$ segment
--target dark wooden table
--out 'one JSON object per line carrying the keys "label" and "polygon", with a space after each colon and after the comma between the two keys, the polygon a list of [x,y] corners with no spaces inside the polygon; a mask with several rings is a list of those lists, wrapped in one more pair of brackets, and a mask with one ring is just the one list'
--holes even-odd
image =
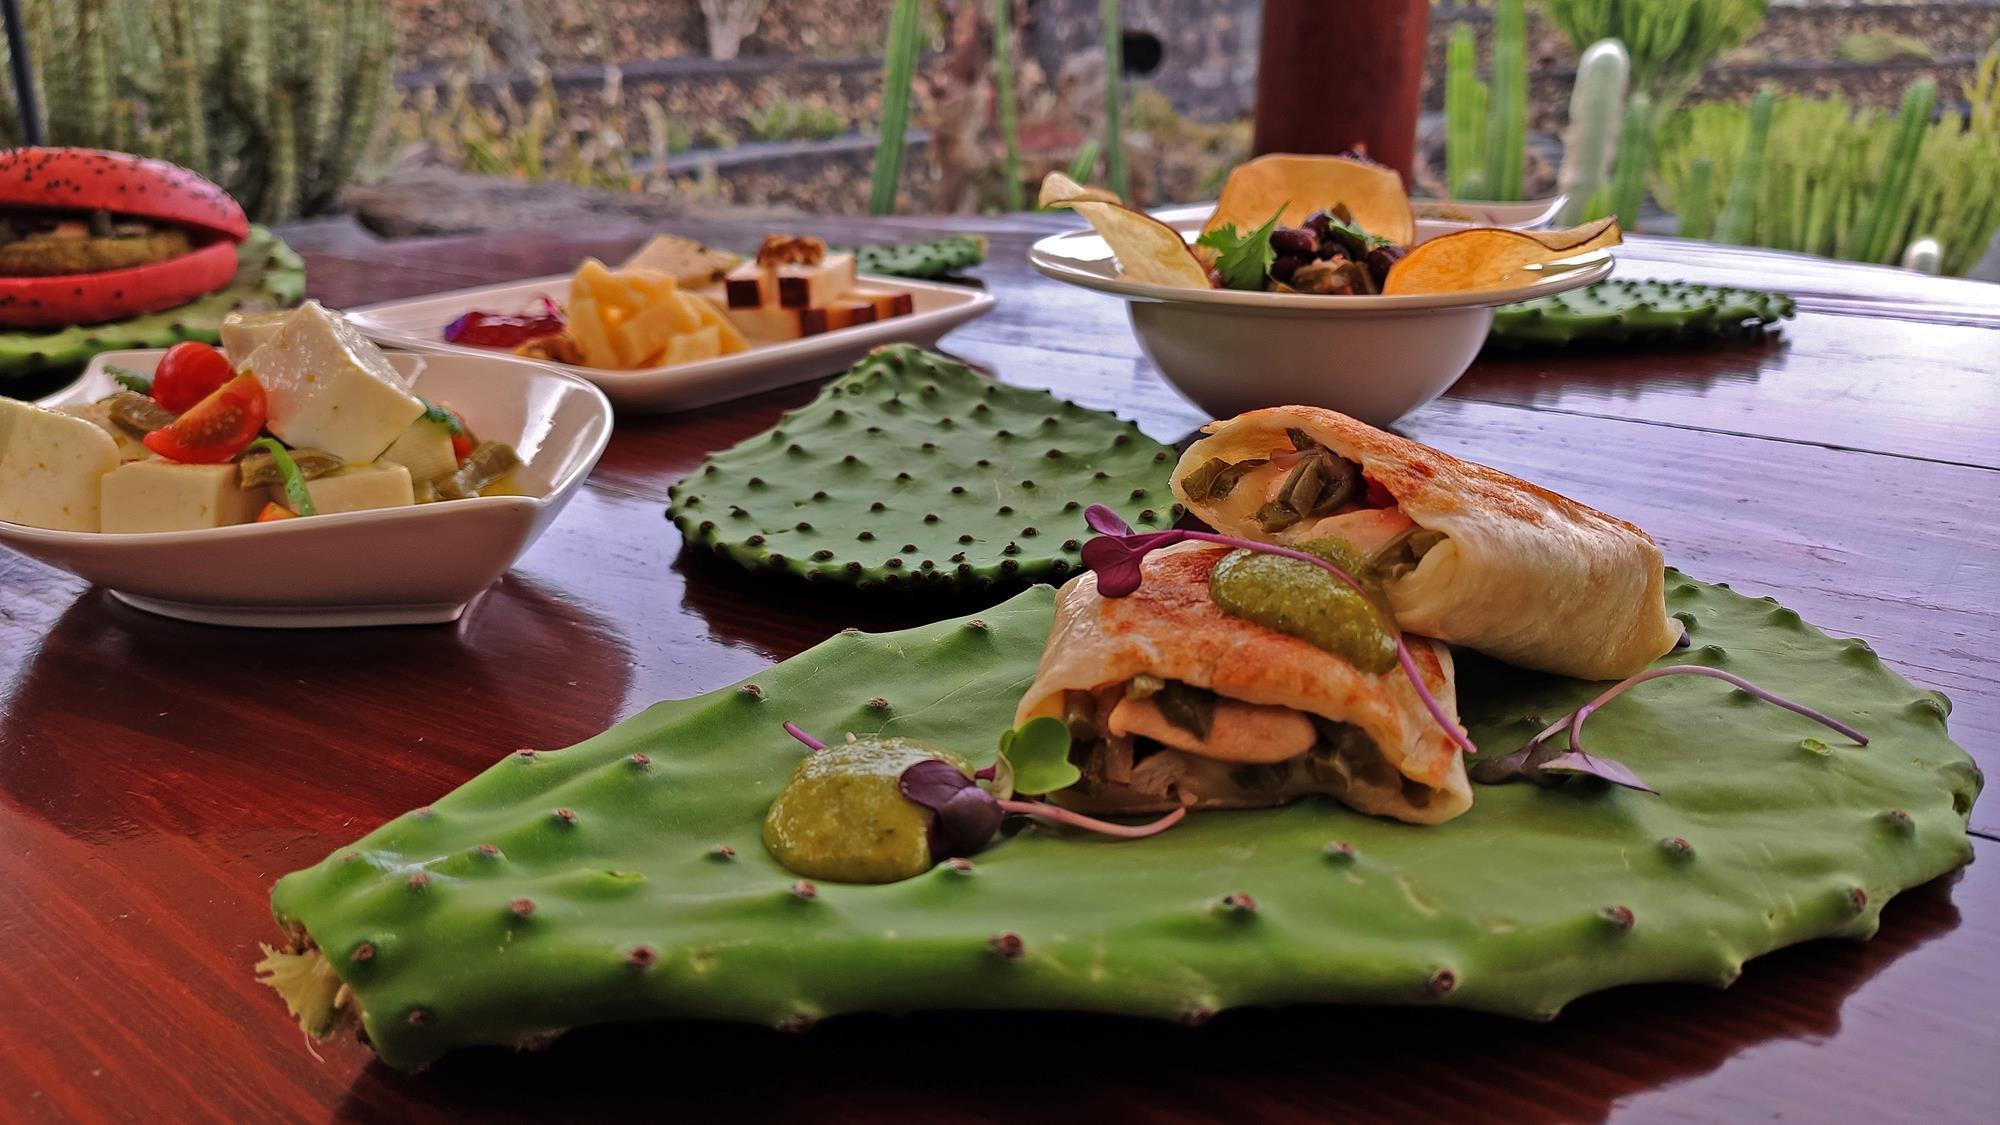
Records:
{"label": "dark wooden table", "polygon": [[[845,1017],[804,1035],[681,1023],[580,1031],[537,1056],[465,1052],[416,1077],[389,1071],[349,1040],[309,1050],[273,995],[250,977],[258,942],[276,939],[265,902],[270,883],[396,814],[436,797],[516,747],[569,745],[659,700],[720,687],[848,627],[902,628],[928,611],[757,580],[689,555],[662,512],[666,487],[711,451],[757,431],[815,393],[808,385],[679,416],[624,418],[596,475],[550,534],[456,627],[311,633],[242,633],[146,617],[69,578],[0,549],[0,1120],[579,1119],[1003,1120],[1020,1117],[1221,1122],[1274,1119],[1994,1120],[2000,1104],[2000,800],[1975,807],[1979,864],[1895,900],[1870,943],[1815,942],[1754,961],[1731,990],[1639,986],[1583,999],[1550,1026],[1459,1013],[1326,1008],[1226,1013],[1200,1029],[1062,1016]],[[1405,420],[1411,436],[1518,473],[1642,524],[1687,571],[1780,599],[1834,634],[1863,636],[1908,677],[1953,697],[1952,733],[1992,772],[2000,757],[2000,288],[1750,251],[1641,240],[1624,251],[1621,274],[1786,286],[1803,308],[1778,341],[1726,349],[1483,360],[1443,401]],[[1205,420],[1140,358],[1116,301],[1041,282],[1022,263],[1028,241],[1061,221],[1027,216],[982,220],[826,221],[814,232],[844,242],[972,226],[992,236],[992,261],[978,274],[1001,298],[997,313],[948,337],[948,348],[1003,375],[1129,415],[1169,442]],[[310,260],[313,294],[335,305],[569,270],[580,253],[621,254],[634,236],[582,233],[416,241]],[[753,244],[761,228],[706,222],[687,231],[722,243]],[[1031,1055],[1033,1079],[1015,1087],[1008,1059]]]}

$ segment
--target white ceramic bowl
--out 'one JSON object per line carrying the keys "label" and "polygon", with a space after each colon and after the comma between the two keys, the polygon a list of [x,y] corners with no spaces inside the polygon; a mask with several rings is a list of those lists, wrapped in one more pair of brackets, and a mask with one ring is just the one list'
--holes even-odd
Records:
{"label": "white ceramic bowl", "polygon": [[[1496,306],[1579,288],[1609,276],[1614,264],[1608,251],[1594,251],[1538,268],[1533,283],[1509,289],[1410,296],[1334,296],[1178,288],[1134,283],[1121,277],[1108,245],[1089,229],[1046,237],[1030,248],[1029,262],[1047,277],[1125,298],[1138,343],[1172,385],[1215,418],[1261,407],[1298,404],[1326,406],[1376,425],[1385,425],[1440,396],[1465,371],[1485,341]],[[1199,231],[1205,216],[1181,210],[1159,216],[1186,237]],[[1462,224],[1419,221],[1417,241],[1462,228]]]}
{"label": "white ceramic bowl", "polygon": [[[860,280],[872,286],[907,290],[912,294],[912,314],[784,342],[757,343],[737,354],[665,367],[611,370],[564,364],[548,364],[597,384],[622,411],[649,412],[688,410],[837,373],[886,343],[907,342],[929,347],[950,329],[993,310],[996,298],[983,290],[961,285],[864,275]],[[511,310],[526,308],[544,294],[560,304],[568,299],[570,275],[558,275],[363,306],[345,314],[362,332],[384,346],[445,354],[481,356],[506,355],[505,351],[444,342],[443,327],[470,309]]]}
{"label": "white ceramic bowl", "polygon": [[[488,497],[184,532],[109,534],[42,530],[0,521],[0,544],[107,588],[119,599],[143,610],[202,623],[257,627],[325,627],[443,622],[458,619],[470,601],[500,577],[555,519],[601,456],[611,432],[612,407],[591,384],[545,366],[502,356],[421,356],[398,352],[388,357],[426,399],[451,404],[477,436],[511,442],[525,463],[516,474],[524,496]],[[151,373],[163,351],[108,352],[95,358],[77,383],[40,401],[43,407],[93,401],[115,390],[107,364]]]}

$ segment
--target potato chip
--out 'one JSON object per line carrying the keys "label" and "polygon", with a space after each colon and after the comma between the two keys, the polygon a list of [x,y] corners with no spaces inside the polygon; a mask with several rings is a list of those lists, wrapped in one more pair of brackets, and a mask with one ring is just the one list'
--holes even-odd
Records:
{"label": "potato chip", "polygon": [[1123,206],[1123,201],[1117,194],[1106,189],[1082,185],[1060,172],[1050,172],[1044,179],[1041,186],[1037,205],[1042,208],[1050,208],[1080,202],[1105,202]]}
{"label": "potato chip", "polygon": [[1143,284],[1202,289],[1211,288],[1207,270],[1180,233],[1148,215],[1110,202],[1084,201],[1066,205],[1085,217],[1109,246],[1125,279]]}
{"label": "potato chip", "polygon": [[[1390,269],[1382,293],[1389,296],[1428,294],[1507,288],[1530,283],[1536,275],[1529,267],[1592,253],[1591,242],[1615,235],[1615,227],[1569,247],[1552,247],[1530,233],[1501,228],[1477,228],[1444,234],[1418,245]],[[1565,232],[1540,232],[1545,235],[1560,235]]]}
{"label": "potato chip", "polygon": [[1258,228],[1279,211],[1280,226],[1298,227],[1314,211],[1344,205],[1362,230],[1403,245],[1415,240],[1415,219],[1400,177],[1393,169],[1345,157],[1284,154],[1269,154],[1241,164],[1231,171],[1203,233],[1229,223],[1241,231]]}
{"label": "potato chip", "polygon": [[1607,217],[1562,230],[1528,231],[1521,232],[1552,249],[1561,250],[1568,254],[1575,254],[1621,244],[1622,233],[1614,217]]}

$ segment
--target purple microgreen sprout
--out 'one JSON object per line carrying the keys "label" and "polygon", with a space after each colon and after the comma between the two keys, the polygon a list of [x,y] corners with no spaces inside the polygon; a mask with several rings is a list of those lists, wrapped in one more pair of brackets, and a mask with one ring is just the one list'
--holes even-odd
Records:
{"label": "purple microgreen sprout", "polygon": [[786,720],[782,725],[785,732],[815,752],[827,749],[826,745],[793,723]]}
{"label": "purple microgreen sprout", "polygon": [[[1085,512],[1086,524],[1100,535],[1083,545],[1082,561],[1097,577],[1099,593],[1111,598],[1125,597],[1136,591],[1143,581],[1142,562],[1149,553],[1183,541],[1200,541],[1298,560],[1328,572],[1374,605],[1376,599],[1357,579],[1332,562],[1306,552],[1239,537],[1189,529],[1179,529],[1137,534],[1107,506],[1093,503]],[[1470,755],[1478,751],[1462,727],[1452,720],[1424,682],[1400,630],[1385,611],[1381,614],[1394,640],[1399,665],[1428,712],[1456,746]]]}
{"label": "purple microgreen sprout", "polygon": [[1136,839],[1148,837],[1164,831],[1183,819],[1187,811],[1185,807],[1177,808],[1153,821],[1143,825],[1124,825],[1097,819],[1045,802],[1033,801],[1002,800],[997,803],[1003,811],[1076,827],[1103,835],[1125,839]]}
{"label": "purple microgreen sprout", "polygon": [[[1779,696],[1733,673],[1701,665],[1675,665],[1647,670],[1619,682],[1582,707],[1549,725],[1518,750],[1473,766],[1473,780],[1496,784],[1522,777],[1541,785],[1557,784],[1565,775],[1590,775],[1630,789],[1657,793],[1627,767],[1615,760],[1587,753],[1582,742],[1582,728],[1588,718],[1619,695],[1642,682],[1672,675],[1698,675],[1722,680],[1763,701],[1788,709],[1840,733],[1865,747],[1869,737],[1854,728],[1819,711]],[[1562,751],[1550,740],[1564,729],[1568,731],[1568,751]],[[1547,774],[1559,775],[1554,780],[1546,778]]]}

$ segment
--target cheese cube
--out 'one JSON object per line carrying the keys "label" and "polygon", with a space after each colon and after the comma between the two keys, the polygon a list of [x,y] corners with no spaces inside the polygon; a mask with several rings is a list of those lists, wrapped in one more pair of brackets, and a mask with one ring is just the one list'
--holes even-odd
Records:
{"label": "cheese cube", "polygon": [[913,311],[913,297],[909,291],[861,286],[851,290],[848,297],[870,301],[876,307],[876,320],[884,320],[899,316],[910,315]]}
{"label": "cheese cube", "polygon": [[864,299],[844,298],[831,303],[826,309],[828,330],[836,330],[871,323],[878,318],[875,303]]}
{"label": "cheese cube", "polygon": [[243,490],[239,467],[233,462],[218,464],[185,464],[155,459],[128,463],[105,475],[102,482],[102,530],[108,533],[172,532],[227,526],[252,521],[267,499],[264,489]]}
{"label": "cheese cube", "polygon": [[428,484],[456,470],[458,466],[449,427],[421,416],[382,455],[377,461],[403,465],[414,484]]}
{"label": "cheese cube", "polygon": [[232,311],[221,321],[219,334],[223,352],[233,365],[241,367],[246,358],[260,346],[270,340],[291,315],[292,310],[287,309],[270,312],[247,314]]}
{"label": "cheese cube", "polygon": [[728,308],[726,314],[743,336],[752,341],[771,342],[791,340],[828,331],[827,309],[821,308],[798,309],[767,305],[756,308]]}
{"label": "cheese cube", "polygon": [[732,309],[753,309],[777,303],[776,279],[773,272],[750,261],[725,273],[723,282],[726,305]]}
{"label": "cheese cube", "polygon": [[117,444],[101,429],[86,419],[60,414],[0,396],[0,520],[54,531],[100,531],[100,480],[117,468],[120,460]]}
{"label": "cheese cube", "polygon": [[255,375],[265,387],[269,408],[267,428],[290,446],[322,449],[347,461],[370,462],[379,456],[426,408],[410,391],[381,352],[341,317],[312,301],[296,309],[271,338],[246,357],[241,369]]}
{"label": "cheese cube", "polygon": [[[351,466],[339,473],[307,482],[306,487],[318,515],[324,515],[413,505],[415,500],[410,471],[401,464],[379,464]],[[268,498],[289,509],[289,500],[282,486],[273,486]]]}
{"label": "cheese cube", "polygon": [[110,436],[118,449],[121,461],[148,459],[155,455],[144,446],[142,439],[118,424],[112,417],[111,410],[113,400],[108,398],[85,404],[74,404],[56,407],[56,413],[83,419],[93,424]]}
{"label": "cheese cube", "polygon": [[837,253],[827,255],[815,265],[783,265],[775,269],[777,290],[780,304],[788,308],[817,308],[827,306],[847,295],[856,283],[855,259],[852,253]]}

